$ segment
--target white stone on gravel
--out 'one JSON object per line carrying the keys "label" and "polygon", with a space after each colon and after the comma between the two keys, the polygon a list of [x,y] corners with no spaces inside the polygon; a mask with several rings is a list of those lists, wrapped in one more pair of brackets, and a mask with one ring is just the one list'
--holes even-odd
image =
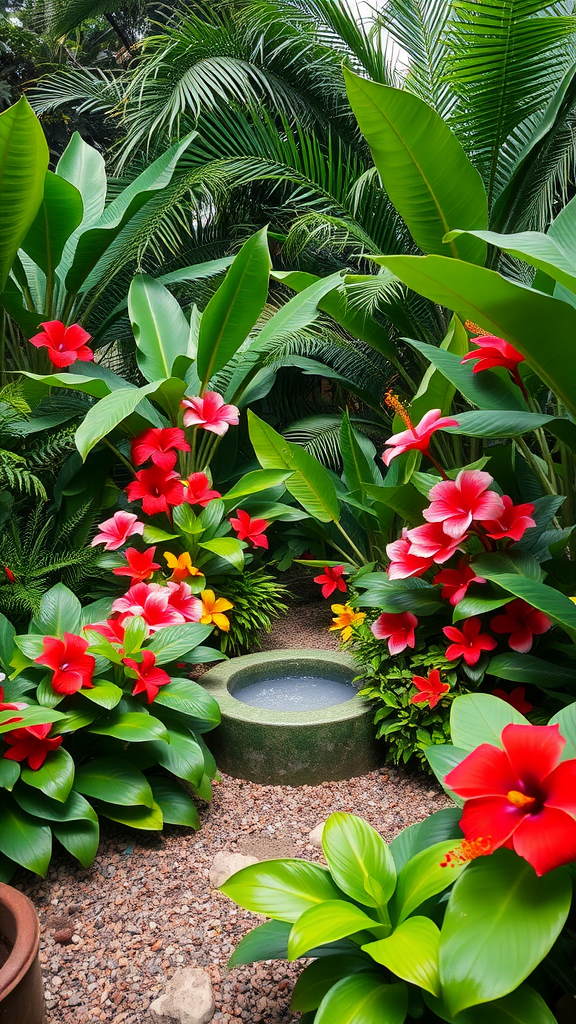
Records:
{"label": "white stone on gravel", "polygon": [[209,873],[210,884],[213,888],[217,888],[224,884],[231,876],[241,869],[256,863],[258,863],[258,858],[227,850],[218,852],[212,862]]}
{"label": "white stone on gravel", "polygon": [[169,982],[164,993],[150,1004],[148,1020],[150,1024],[207,1024],[214,1016],[215,1006],[210,977],[205,971],[195,968],[186,968],[175,973]]}
{"label": "white stone on gravel", "polygon": [[325,822],[326,821],[321,821],[309,834],[308,839],[310,844],[316,848],[322,850],[322,838]]}

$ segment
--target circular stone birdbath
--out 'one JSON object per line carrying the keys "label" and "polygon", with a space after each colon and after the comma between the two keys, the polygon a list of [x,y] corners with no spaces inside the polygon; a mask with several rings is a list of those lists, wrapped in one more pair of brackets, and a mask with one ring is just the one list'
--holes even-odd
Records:
{"label": "circular stone birdbath", "polygon": [[358,696],[357,686],[352,682],[358,671],[350,655],[332,651],[291,649],[265,652],[234,658],[215,667],[201,677],[201,683],[220,705],[222,724],[206,736],[220,768],[234,777],[262,784],[298,786],[345,779],[364,774],[377,766],[379,759],[371,706]]}

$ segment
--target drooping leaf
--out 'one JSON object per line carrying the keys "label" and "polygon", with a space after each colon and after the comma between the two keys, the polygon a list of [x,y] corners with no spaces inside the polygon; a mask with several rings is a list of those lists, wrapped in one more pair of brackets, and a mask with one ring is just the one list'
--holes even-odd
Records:
{"label": "drooping leaf", "polygon": [[49,156],[48,146],[42,129],[26,98],[22,96],[17,103],[0,114],[0,294],[3,289],[15,256],[41,205]]}
{"label": "drooping leaf", "polygon": [[153,795],[149,784],[144,775],[127,760],[119,758],[95,758],[78,767],[75,774],[74,789],[81,794],[125,806],[142,805],[150,808],[153,804]]}

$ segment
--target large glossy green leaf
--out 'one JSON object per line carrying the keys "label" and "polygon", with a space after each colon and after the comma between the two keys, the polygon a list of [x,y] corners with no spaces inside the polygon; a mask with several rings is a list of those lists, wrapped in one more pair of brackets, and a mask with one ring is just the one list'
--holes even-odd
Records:
{"label": "large glossy green leaf", "polygon": [[279,470],[267,470],[261,469],[247,473],[223,495],[223,500],[228,509],[236,507],[240,498],[272,488],[281,487],[290,476],[290,472]]}
{"label": "large glossy green leaf", "polygon": [[286,859],[265,861],[242,869],[225,882],[219,889],[243,908],[280,920],[294,922],[308,909],[329,900],[338,900],[342,895],[327,870],[317,865],[300,860]]}
{"label": "large glossy green leaf", "polygon": [[139,175],[103,211],[98,220],[80,234],[71,266],[66,276],[66,287],[70,292],[75,293],[91,288],[94,282],[92,273],[99,260],[116,238],[122,229],[149,200],[153,198],[156,192],[169,184],[181,155],[189,146],[196,133],[193,132],[180,141],[174,144]]}
{"label": "large glossy green leaf", "polygon": [[[139,388],[127,387],[109,393],[90,409],[83,421],[77,429],[75,437],[75,444],[84,462],[91,450],[129,416],[135,411],[146,396],[158,391],[165,381],[155,381]],[[157,426],[158,422],[153,422],[152,426]]]}
{"label": "large glossy green leaf", "polygon": [[20,775],[20,765],[19,763],[2,758],[0,761],[0,789],[4,788],[11,792]]}
{"label": "large glossy green leaf", "polygon": [[445,784],[444,779],[448,773],[465,759],[469,752],[468,749],[459,748],[451,744],[435,744],[427,747],[424,752],[430,766],[436,777],[445,790],[459,807],[463,806],[464,801],[457,797]]}
{"label": "large glossy green leaf", "polygon": [[[365,450],[366,438],[362,435],[356,433],[350,421],[348,410],[346,409],[342,419],[339,438],[344,470],[344,480],[349,491],[362,493],[366,485],[378,485],[382,483],[382,475],[377,468],[373,457],[369,457]],[[368,445],[374,449],[368,440]]]}
{"label": "large glossy green leaf", "polygon": [[179,356],[187,354],[190,332],[189,325],[177,301],[163,284],[144,274],[138,274],[133,278],[128,295],[128,309],[137,348],[137,362],[142,373],[149,382],[170,377],[175,359]]}
{"label": "large glossy green leaf", "polygon": [[43,764],[39,769],[34,771],[27,766],[22,766],[21,777],[23,782],[42,791],[46,796],[63,803],[67,800],[73,784],[75,771],[73,758],[62,746],[55,750],[49,751]]}
{"label": "large glossy green leaf", "polygon": [[153,776],[150,781],[155,801],[161,809],[164,822],[168,824],[172,824],[190,827],[197,829],[201,826],[197,809],[191,798],[182,787],[175,780]]}
{"label": "large glossy green leaf", "polygon": [[389,937],[363,945],[362,949],[366,952],[377,962],[383,965],[399,977],[426,990],[435,996],[440,996],[439,961],[440,931],[437,926],[427,917],[416,916],[407,918]]}
{"label": "large glossy green leaf", "polygon": [[449,840],[434,845],[415,855],[405,866],[398,875],[397,888],[389,907],[392,920],[399,925],[429,898],[441,892],[454,882],[467,865],[452,861],[450,866],[443,866],[447,855],[459,843]]}
{"label": "large glossy green leaf", "polygon": [[22,96],[17,103],[0,114],[0,293],[2,291],[17,252],[37,214],[43,197],[45,177],[48,165],[49,151],[42,129],[26,98]]}
{"label": "large glossy green leaf", "polygon": [[569,304],[509,280],[494,271],[439,256],[414,257],[410,256],[380,256],[376,261],[387,266],[408,286],[428,298],[455,311],[465,319],[470,319],[486,330],[509,341],[525,355],[529,365],[556,394],[572,414],[576,414],[576,363],[572,358],[572,339],[576,333],[576,309]]}
{"label": "large glossy green leaf", "polygon": [[151,715],[146,713],[114,711],[110,714],[99,718],[96,724],[89,727],[89,732],[99,735],[110,736],[128,742],[141,742],[159,740],[164,740],[168,743],[168,735],[164,724]]}
{"label": "large glossy green leaf", "polygon": [[189,782],[194,786],[200,786],[205,769],[204,756],[198,741],[186,731],[173,728],[168,729],[169,743],[156,741],[147,745],[146,751],[153,755],[157,762],[177,777]]}
{"label": "large glossy green leaf", "polygon": [[[513,992],[499,1000],[495,1000],[468,1008],[457,1015],[457,1024],[487,1024],[488,1019],[490,1024],[558,1024],[557,1019],[539,994],[527,984],[523,984]],[[428,1006],[443,1020],[453,1024],[453,1019],[441,1001],[425,994],[424,999]]]}
{"label": "large glossy green leaf", "polygon": [[78,860],[83,867],[88,868],[92,865],[98,849],[100,836],[99,822],[90,820],[72,820],[52,823],[51,827],[54,835],[65,849]]}
{"label": "large glossy green leaf", "polygon": [[33,619],[34,632],[63,638],[64,632],[77,633],[80,626],[81,616],[81,606],[77,596],[63,584],[59,582],[42,596],[38,615]]}
{"label": "large glossy green leaf", "polygon": [[465,234],[479,238],[491,245],[518,258],[544,272],[554,280],[559,282],[572,292],[576,292],[576,267],[574,263],[572,251],[566,251],[560,243],[548,235],[540,232],[530,231],[508,234],[503,234],[491,231],[452,231],[447,237],[451,239]]}
{"label": "large glossy green leaf", "polygon": [[61,259],[67,240],[82,221],[83,209],[82,198],[78,189],[64,178],[47,170],[45,182],[43,199],[37,214],[26,235],[21,247],[27,254],[49,277],[53,275]]}
{"label": "large glossy green leaf", "polygon": [[263,309],[267,298],[270,263],[266,227],[246,241],[231,265],[223,282],[210,300],[203,313],[199,331],[197,363],[198,372],[203,388],[207,386],[212,376],[225,366],[247,338]]}
{"label": "large glossy green leaf", "polygon": [[525,411],[481,410],[461,413],[457,415],[458,426],[446,428],[448,433],[487,438],[516,437],[543,427],[560,438],[576,454],[576,424],[567,418],[550,416]]}
{"label": "large glossy green leaf", "polygon": [[[361,130],[369,145],[385,190],[406,223],[416,243],[424,252],[441,254],[444,250],[443,237],[452,228],[482,228],[488,225],[488,202],[480,175],[470,162],[458,140],[444,119],[412,92],[379,84],[357,76],[344,67],[344,74],[349,100]],[[484,263],[487,245],[479,240],[465,238],[450,243],[449,255],[475,263]]]}
{"label": "large glossy green leaf", "polygon": [[52,845],[51,831],[49,827],[39,824],[37,820],[26,813],[10,797],[4,797],[0,805],[0,853],[26,868],[44,877],[50,861]]}
{"label": "large glossy green leaf", "polygon": [[288,944],[288,959],[295,960],[315,947],[366,931],[375,935],[386,934],[389,928],[384,927],[380,921],[375,920],[353,904],[339,900],[328,900],[308,909],[298,917],[292,928]]}
{"label": "large glossy green leaf", "polygon": [[27,786],[18,786],[14,796],[16,801],[23,810],[30,814],[51,821],[64,822],[84,819],[97,823],[97,816],[90,804],[83,796],[73,790],[69,794],[65,802],[55,800],[38,791]]}
{"label": "large glossy green leaf", "polygon": [[406,339],[411,346],[419,351],[466,398],[473,404],[482,409],[500,409],[504,410],[525,409],[525,404],[519,391],[511,382],[500,377],[491,371],[485,371],[477,375],[470,364],[462,364],[460,355],[442,348],[411,339]]}
{"label": "large glossy green leaf", "polygon": [[299,976],[294,987],[291,1003],[291,1009],[303,1012],[314,1010],[318,1007],[326,994],[337,982],[360,971],[369,970],[373,965],[369,958],[363,958],[360,953],[357,957],[350,953],[321,957],[311,962]]}
{"label": "large glossy green leaf", "polygon": [[156,664],[162,665],[178,659],[193,649],[209,636],[212,631],[212,626],[198,623],[185,623],[177,626],[166,627],[157,631],[147,645],[147,649],[152,651],[155,655]]}
{"label": "large glossy green leaf", "polygon": [[286,959],[288,939],[291,931],[291,924],[283,921],[271,920],[253,929],[242,938],[227,964],[228,969],[238,966],[271,959]]}
{"label": "large glossy green leaf", "polygon": [[74,784],[74,789],[83,795],[126,806],[137,805],[153,807],[153,796],[150,786],[144,775],[127,760],[119,758],[96,758],[77,767]]}
{"label": "large glossy green leaf", "polygon": [[236,569],[241,571],[244,566],[244,550],[237,538],[231,537],[221,537],[199,542],[198,547],[216,555],[229,563]]}
{"label": "large glossy green leaf", "polygon": [[66,716],[60,712],[55,711],[49,708],[43,707],[30,706],[17,712],[12,711],[0,712],[0,734],[11,731],[16,727],[14,723],[16,714],[18,718],[18,724],[20,727],[31,726],[53,722],[62,722]]}
{"label": "large glossy green leaf", "polygon": [[385,841],[366,821],[352,814],[337,812],[330,815],[324,826],[322,837],[322,845],[329,869],[336,884],[352,899],[366,906],[375,907],[385,906],[394,891],[396,880],[396,869],[392,855]]}
{"label": "large glossy green leaf", "polygon": [[369,1024],[403,1024],[408,1008],[408,993],[405,984],[388,985],[384,983],[381,975],[363,972],[343,979],[331,988],[322,1001],[314,1019],[315,1024]]}
{"label": "large glossy green leaf", "polygon": [[322,522],[339,521],[340,511],[335,485],[328,471],[306,451],[297,445],[287,441],[271,427],[249,410],[248,417],[250,438],[260,465],[265,469],[278,469],[293,473],[286,481],[286,488],[306,510],[312,516]]}
{"label": "large glossy green leaf", "polygon": [[209,721],[216,725],[220,722],[220,711],[219,706],[213,697],[200,685],[188,679],[172,679],[170,683],[160,689],[154,703],[165,707],[178,714]]}
{"label": "large glossy green leaf", "polygon": [[469,751],[474,750],[479,744],[486,743],[501,747],[501,734],[504,727],[509,724],[529,724],[528,720],[508,703],[489,693],[464,694],[452,704],[450,720],[451,736],[455,747]]}
{"label": "large glossy green leaf", "polygon": [[455,1015],[465,1008],[507,995],[523,982],[549,951],[560,933],[569,912],[572,886],[569,874],[561,868],[538,877],[531,866],[511,851],[500,850],[491,856],[473,861],[452,889],[441,931],[440,956],[440,974],[444,1001],[450,1013]]}
{"label": "large glossy green leaf", "polygon": [[80,691],[83,696],[90,701],[107,710],[111,710],[116,707],[122,698],[123,694],[122,689],[115,684],[106,680],[96,679],[92,688],[84,688]]}
{"label": "large glossy green leaf", "polygon": [[103,212],[105,204],[107,185],[104,159],[98,151],[83,140],[78,132],[74,132],[56,167],[56,174],[73,185],[80,193],[83,204],[82,226],[85,227],[97,221]]}
{"label": "large glossy green leaf", "polygon": [[511,651],[498,654],[491,659],[487,670],[488,674],[498,678],[518,683],[526,683],[551,689],[563,686],[569,688],[574,685],[574,667],[569,668],[529,654],[522,654]]}
{"label": "large glossy green leaf", "polygon": [[141,806],[119,806],[115,804],[108,804],[101,801],[95,801],[95,807],[99,814],[121,824],[137,829],[149,831],[161,831],[163,827],[163,816],[160,806],[154,801],[151,807]]}

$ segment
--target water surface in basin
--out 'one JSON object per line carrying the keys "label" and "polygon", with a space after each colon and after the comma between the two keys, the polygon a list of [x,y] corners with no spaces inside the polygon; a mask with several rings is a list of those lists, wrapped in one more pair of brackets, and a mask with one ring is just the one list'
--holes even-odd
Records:
{"label": "water surface in basin", "polygon": [[233,690],[232,694],[237,700],[254,707],[280,711],[311,711],[334,706],[350,700],[358,691],[352,683],[315,676],[294,675],[281,678],[268,678],[259,680],[237,690]]}

